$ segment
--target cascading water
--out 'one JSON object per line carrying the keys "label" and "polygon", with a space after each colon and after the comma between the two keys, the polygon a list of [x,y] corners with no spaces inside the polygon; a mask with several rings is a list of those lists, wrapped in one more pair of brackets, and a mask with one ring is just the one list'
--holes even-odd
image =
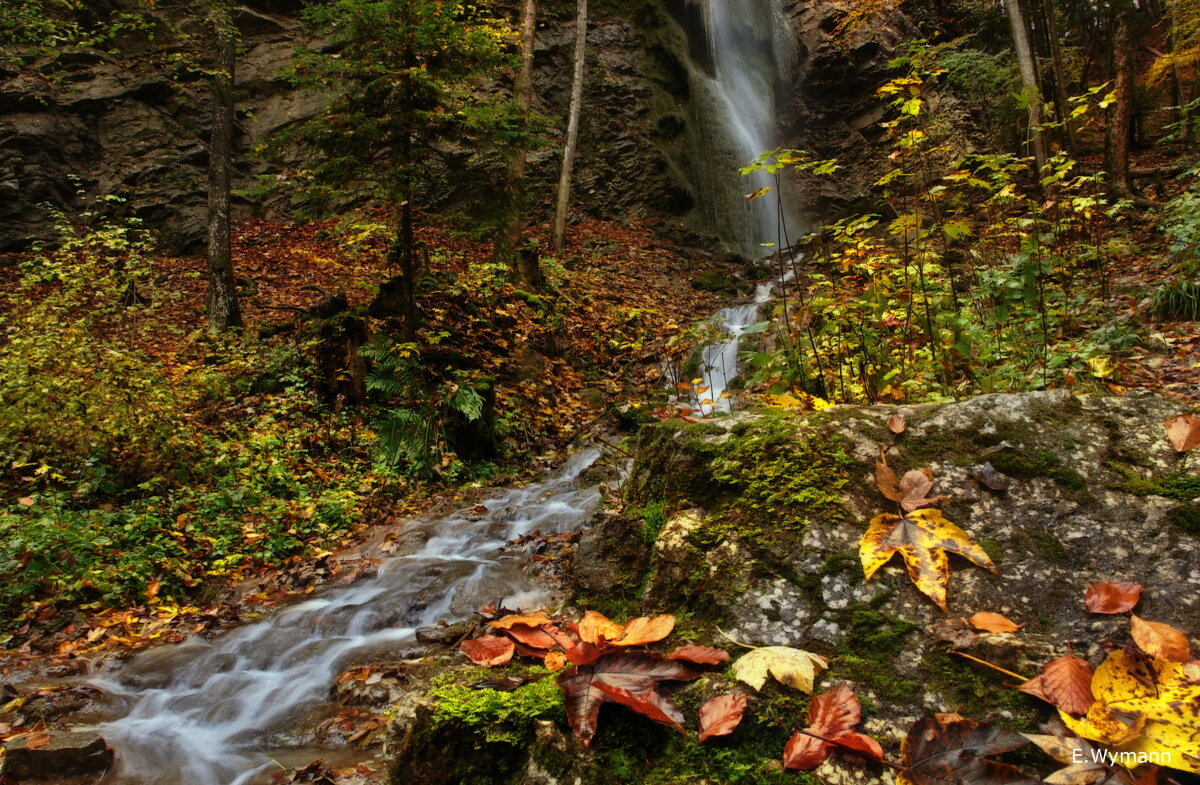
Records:
{"label": "cascading water", "polygon": [[[761,154],[778,146],[776,102],[777,87],[795,55],[795,42],[783,17],[781,0],[704,0],[704,25],[690,34],[706,36],[707,63],[693,65],[692,84],[697,87],[695,113],[699,129],[699,157],[693,167],[701,184],[701,201],[709,226],[750,259],[763,255],[763,245],[780,243],[780,195],[770,174],[762,171],[744,177],[739,171]],[[747,201],[746,194],[768,187],[772,189],[765,197]],[[788,219],[794,237],[798,222]]]}
{"label": "cascading water", "polygon": [[[577,451],[560,470],[541,481],[505,492],[471,509],[414,521],[404,532],[406,540],[420,542],[410,553],[386,560],[375,575],[208,640],[200,638],[142,653],[130,662],[93,679],[124,715],[97,728],[117,751],[117,769],[105,782],[142,785],[246,785],[266,779],[272,755],[298,717],[324,703],[337,675],[349,665],[395,658],[397,652],[414,653],[417,628],[466,617],[487,603],[530,609],[546,604],[550,594],[522,569],[519,556],[505,551],[505,543],[537,530],[547,534],[580,529],[598,507],[602,495],[596,486],[582,486],[579,477],[598,458],[597,449]],[[716,403],[706,410],[729,410],[728,400],[719,397],[736,371],[738,339],[770,295],[771,284],[762,284],[754,302],[721,310],[713,319],[726,336],[704,349],[706,382]]]}

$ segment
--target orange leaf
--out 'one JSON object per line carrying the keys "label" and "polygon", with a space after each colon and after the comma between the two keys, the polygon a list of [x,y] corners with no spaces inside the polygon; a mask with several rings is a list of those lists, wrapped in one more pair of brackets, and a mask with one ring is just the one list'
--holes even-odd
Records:
{"label": "orange leaf", "polygon": [[561,670],[566,664],[567,660],[566,656],[563,652],[553,651],[546,654],[544,661],[545,666],[548,670],[555,671]]}
{"label": "orange leaf", "polygon": [[25,744],[26,749],[35,749],[48,745],[52,739],[51,735],[44,732],[31,733],[26,739]]}
{"label": "orange leaf", "polygon": [[638,617],[629,621],[625,626],[623,637],[611,643],[618,646],[636,646],[656,642],[665,638],[670,635],[674,628],[676,620],[675,616],[671,614],[664,614],[654,617]]}
{"label": "orange leaf", "polygon": [[[854,733],[853,728],[861,721],[861,704],[848,685],[843,684],[812,698],[808,716],[809,724],[807,728],[793,735],[785,747],[783,763],[786,769],[812,770],[823,762],[833,748],[832,742],[839,743],[840,738]],[[854,741],[844,745],[854,749],[869,745],[862,742]]]}
{"label": "orange leaf", "polygon": [[1110,583],[1092,583],[1086,590],[1084,600],[1089,612],[1101,614],[1119,614],[1132,610],[1140,600],[1144,588],[1140,583],[1128,582]]}
{"label": "orange leaf", "polygon": [[969,622],[975,629],[989,633],[1010,633],[1020,629],[1021,625],[1016,624],[1001,614],[990,612],[978,612],[969,618]]}
{"label": "orange leaf", "polygon": [[542,611],[537,613],[528,615],[508,615],[497,620],[489,621],[488,624],[493,627],[500,629],[508,629],[515,625],[519,625],[529,627],[538,627],[543,624],[551,623],[551,621]]}
{"label": "orange leaf", "polygon": [[486,667],[493,667],[506,664],[511,661],[515,648],[513,642],[507,638],[496,636],[482,636],[475,639],[465,640],[460,643],[460,649],[473,664]]}
{"label": "orange leaf", "polygon": [[553,648],[556,643],[555,639],[543,629],[519,625],[514,625],[505,630],[508,635],[528,647],[539,650],[548,650]]}
{"label": "orange leaf", "polygon": [[730,661],[730,655],[723,649],[688,644],[678,647],[667,655],[668,660],[681,660],[706,665],[717,665]]}
{"label": "orange leaf", "polygon": [[1182,453],[1190,451],[1200,446],[1200,418],[1186,413],[1166,420],[1163,424],[1172,447],[1178,452]]}
{"label": "orange leaf", "polygon": [[592,644],[601,645],[606,642],[614,641],[622,637],[625,631],[623,626],[612,621],[598,612],[588,610],[585,613],[578,626],[579,637],[584,641]]}
{"label": "orange leaf", "polygon": [[1151,656],[1187,664],[1191,659],[1190,643],[1184,633],[1169,625],[1163,623],[1144,620],[1131,613],[1131,634],[1138,647]]}
{"label": "orange leaf", "polygon": [[1074,716],[1086,715],[1094,702],[1091,684],[1095,672],[1089,662],[1069,654],[1049,661],[1043,666],[1041,674],[1017,688],[1022,691],[1046,701],[1057,708]]}
{"label": "orange leaf", "polygon": [[700,730],[699,741],[703,742],[709,738],[728,735],[736,729],[741,722],[748,704],[748,697],[743,693],[730,693],[713,698],[707,702],[700,708]]}

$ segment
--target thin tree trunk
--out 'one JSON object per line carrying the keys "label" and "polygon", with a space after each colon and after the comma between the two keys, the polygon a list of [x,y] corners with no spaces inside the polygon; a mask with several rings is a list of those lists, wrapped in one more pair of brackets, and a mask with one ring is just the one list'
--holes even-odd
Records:
{"label": "thin tree trunk", "polygon": [[1062,126],[1063,139],[1071,156],[1076,156],[1078,149],[1074,128],[1074,122],[1071,118],[1071,107],[1068,96],[1066,71],[1062,55],[1060,27],[1056,5],[1052,0],[1047,0],[1041,4],[1045,18],[1050,46],[1053,74],[1056,106]]}
{"label": "thin tree trunk", "polygon": [[230,200],[234,118],[234,100],[233,85],[236,62],[236,42],[232,22],[232,3],[223,3],[214,13],[213,26],[216,60],[214,72],[210,79],[213,108],[213,116],[209,149],[207,216],[208,243],[207,250],[209,275],[207,297],[209,329],[215,332],[242,326],[242,319],[236,293],[231,252]]}
{"label": "thin tree trunk", "polygon": [[[514,147],[509,159],[506,187],[507,214],[496,240],[494,254],[498,261],[511,265],[519,280],[528,285],[538,287],[543,280],[536,254],[518,253],[522,234],[522,211],[520,201],[520,192],[525,178],[527,162],[527,146],[523,141]],[[521,21],[520,39],[521,47],[521,65],[515,76],[513,92],[524,122],[527,129],[531,113],[533,92],[533,67],[536,20],[536,0],[524,0]]]}
{"label": "thin tree trunk", "polygon": [[552,245],[556,252],[561,252],[565,244],[566,224],[569,207],[573,162],[577,142],[583,90],[587,24],[587,0],[577,0],[577,20],[572,93],[566,145],[564,151],[561,174],[558,189]]}
{"label": "thin tree trunk", "polygon": [[1111,194],[1118,198],[1129,198],[1133,195],[1131,186],[1129,157],[1132,125],[1134,90],[1133,55],[1130,28],[1131,3],[1127,0],[1118,0],[1114,8],[1113,56],[1115,100],[1109,111],[1106,138],[1106,167],[1109,178],[1108,186]]}
{"label": "thin tree trunk", "polygon": [[1009,19],[1015,50],[1024,91],[1029,101],[1028,135],[1039,173],[1046,163],[1045,147],[1040,127],[1041,123],[1041,107],[1042,99],[1037,77],[1036,65],[1033,56],[1023,15],[1018,0],[1004,0],[1004,5]]}

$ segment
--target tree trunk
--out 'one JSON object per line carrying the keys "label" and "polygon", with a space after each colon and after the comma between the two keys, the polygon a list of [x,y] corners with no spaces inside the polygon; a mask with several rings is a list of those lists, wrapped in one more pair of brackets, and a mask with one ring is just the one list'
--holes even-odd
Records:
{"label": "tree trunk", "polygon": [[207,249],[209,275],[207,297],[209,330],[219,331],[243,325],[235,287],[231,249],[230,200],[234,117],[234,96],[233,85],[236,62],[236,38],[232,23],[232,3],[224,2],[215,11],[212,19],[216,59],[214,72],[210,79],[213,108],[213,116],[209,149],[207,215],[208,244]]}
{"label": "tree trunk", "polygon": [[1045,18],[1051,54],[1054,83],[1055,104],[1062,124],[1063,140],[1069,152],[1075,157],[1078,153],[1078,147],[1074,129],[1074,122],[1070,116],[1072,109],[1068,95],[1066,71],[1062,55],[1060,26],[1056,4],[1051,0],[1046,0],[1042,5],[1043,14]]}
{"label": "tree trunk", "polygon": [[577,0],[577,24],[574,57],[574,71],[567,139],[564,151],[561,174],[558,189],[552,245],[555,252],[561,252],[565,244],[566,224],[569,207],[573,162],[577,142],[582,100],[585,64],[587,22],[587,0]]}
{"label": "tree trunk", "polygon": [[[527,145],[523,141],[514,146],[509,159],[506,186],[506,215],[495,242],[494,256],[499,261],[510,265],[520,281],[531,287],[541,287],[542,277],[536,254],[518,253],[522,235],[522,218],[521,191],[526,173],[527,157]],[[524,0],[520,28],[520,50],[521,65],[514,78],[513,94],[520,110],[522,120],[527,131],[532,107],[533,87],[532,83],[536,19],[536,0]]]}
{"label": "tree trunk", "polygon": [[1132,126],[1134,91],[1133,54],[1130,30],[1130,18],[1132,11],[1130,0],[1118,0],[1114,7],[1113,57],[1115,101],[1109,109],[1106,133],[1105,163],[1109,178],[1108,183],[1109,192],[1116,198],[1130,198],[1133,194],[1131,185],[1129,156]]}
{"label": "tree trunk", "polygon": [[1039,172],[1045,167],[1046,159],[1044,143],[1040,128],[1042,99],[1034,60],[1023,15],[1018,0],[1004,0],[1004,6],[1008,16],[1024,92],[1029,102],[1028,137]]}

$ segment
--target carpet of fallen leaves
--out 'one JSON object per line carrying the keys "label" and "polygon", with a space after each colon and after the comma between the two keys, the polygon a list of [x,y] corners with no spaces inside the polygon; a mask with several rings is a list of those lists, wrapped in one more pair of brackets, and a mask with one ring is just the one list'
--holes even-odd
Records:
{"label": "carpet of fallen leaves", "polygon": [[[662,387],[663,360],[688,349],[671,340],[725,303],[723,297],[694,289],[689,282],[714,263],[706,254],[665,243],[649,226],[586,221],[572,227],[566,250],[558,259],[542,257],[549,287],[534,294],[544,307],[539,311],[491,262],[491,246],[429,221],[418,229],[418,239],[429,251],[429,278],[417,297],[424,319],[417,340],[435,348],[439,335],[452,335],[453,347],[498,379],[497,411],[519,411],[519,432],[505,435],[509,456],[551,462],[581,433],[602,427],[608,406],[639,400]],[[335,220],[309,222],[244,219],[236,226],[234,263],[247,331],[252,333],[290,328],[308,310],[343,292],[351,310],[369,303],[378,285],[393,274],[386,263],[390,216],[379,211],[364,214],[350,229]],[[180,603],[150,595],[135,607],[109,609],[68,619],[50,607],[18,631],[23,647],[0,655],[0,672],[12,678],[30,670],[74,672],[79,660],[168,642],[251,619],[275,606],[311,592],[322,582],[354,579],[336,561],[294,559],[281,570],[252,569],[237,576],[243,583],[221,594],[217,603]],[[157,306],[146,313],[163,328],[144,331],[141,349],[162,363],[166,374],[180,377],[203,363],[204,301],[204,261],[200,258],[156,257],[149,290]],[[451,490],[373,511],[380,521],[462,501],[462,491]],[[16,277],[16,264],[2,264],[0,272],[6,280]],[[229,409],[229,418],[246,416],[242,409]]]}

